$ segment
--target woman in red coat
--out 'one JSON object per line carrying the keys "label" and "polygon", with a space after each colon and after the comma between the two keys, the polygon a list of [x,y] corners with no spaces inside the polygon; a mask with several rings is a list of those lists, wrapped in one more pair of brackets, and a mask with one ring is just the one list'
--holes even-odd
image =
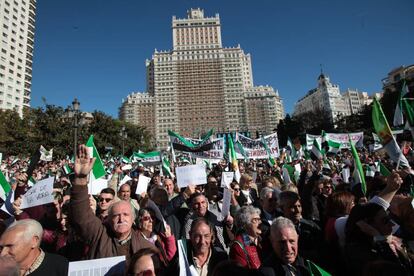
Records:
{"label": "woman in red coat", "polygon": [[261,223],[260,213],[260,209],[256,208],[252,206],[245,206],[240,209],[236,215],[236,219],[235,221],[237,229],[237,235],[230,248],[230,259],[236,261],[242,266],[251,269],[257,269],[261,266],[260,253],[261,249],[260,244],[260,237],[261,231],[259,227]]}

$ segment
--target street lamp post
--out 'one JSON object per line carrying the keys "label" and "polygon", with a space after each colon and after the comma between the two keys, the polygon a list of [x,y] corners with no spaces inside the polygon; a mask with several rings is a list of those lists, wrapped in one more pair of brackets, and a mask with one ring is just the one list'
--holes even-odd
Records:
{"label": "street lamp post", "polygon": [[79,127],[78,122],[78,114],[80,106],[80,102],[79,102],[76,97],[72,103],[73,115],[74,125],[73,123],[74,133],[74,154],[75,156],[77,151],[78,127]]}
{"label": "street lamp post", "polygon": [[120,134],[122,141],[122,154],[124,157],[125,151],[125,140],[127,137],[126,129],[125,126],[122,126],[122,128],[120,132]]}

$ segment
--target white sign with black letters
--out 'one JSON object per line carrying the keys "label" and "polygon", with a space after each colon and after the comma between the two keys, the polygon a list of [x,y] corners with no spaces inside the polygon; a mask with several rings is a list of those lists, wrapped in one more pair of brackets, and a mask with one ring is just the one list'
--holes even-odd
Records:
{"label": "white sign with black letters", "polygon": [[21,209],[23,209],[40,205],[51,203],[54,201],[53,191],[54,177],[49,177],[49,178],[39,181],[32,187],[22,196],[22,200]]}

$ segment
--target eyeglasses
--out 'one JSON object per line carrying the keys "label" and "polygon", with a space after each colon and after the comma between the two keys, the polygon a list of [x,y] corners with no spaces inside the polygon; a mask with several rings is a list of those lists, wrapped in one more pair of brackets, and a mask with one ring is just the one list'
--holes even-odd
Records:
{"label": "eyeglasses", "polygon": [[153,217],[149,216],[145,216],[141,217],[141,220],[144,221],[149,221],[149,220],[153,221],[155,219]]}
{"label": "eyeglasses", "polygon": [[240,191],[240,188],[234,188],[233,190],[237,192]]}
{"label": "eyeglasses", "polygon": [[107,204],[108,203],[114,199],[110,198],[99,198],[99,202],[104,202],[104,200]]}

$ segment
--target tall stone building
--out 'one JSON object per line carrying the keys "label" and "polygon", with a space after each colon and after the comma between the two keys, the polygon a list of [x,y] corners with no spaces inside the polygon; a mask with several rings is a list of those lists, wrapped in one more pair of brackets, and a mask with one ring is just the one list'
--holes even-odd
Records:
{"label": "tall stone building", "polygon": [[24,107],[30,107],[32,70],[34,43],[36,4],[36,0],[0,0],[0,29],[1,41],[0,46],[1,50],[0,55],[0,109],[14,109],[22,116]]}
{"label": "tall stone building", "polygon": [[[147,91],[138,95],[133,93],[124,99],[120,111],[120,119],[145,126],[152,130],[159,145],[164,148],[168,143],[167,131],[171,129],[185,136],[198,137],[212,128],[219,132],[242,131],[258,128],[255,124],[258,120],[249,120],[248,113],[253,113],[250,101],[257,101],[261,94],[265,97],[264,102],[271,98],[274,103],[267,105],[268,110],[260,115],[271,117],[273,115],[278,117],[261,120],[262,125],[265,121],[268,125],[261,127],[266,134],[276,127],[279,120],[283,118],[283,105],[278,93],[271,88],[254,87],[253,80],[250,55],[245,53],[240,47],[224,48],[222,44],[220,17],[217,13],[214,17],[205,17],[203,9],[190,9],[186,19],[172,18],[173,47],[171,51],[155,51],[151,59],[146,61],[147,83]],[[144,118],[142,109],[150,110],[152,105],[154,122],[150,122],[150,117]],[[148,100],[148,105],[144,107],[142,103],[143,98]],[[251,96],[253,91],[257,91],[255,96]]]}
{"label": "tall stone building", "polygon": [[293,116],[297,116],[307,112],[319,112],[324,111],[328,113],[330,118],[325,118],[334,122],[339,115],[344,116],[350,115],[350,111],[346,103],[339,90],[339,86],[331,83],[329,77],[323,74],[318,77],[318,87],[311,90],[302,98],[298,101],[295,105]]}
{"label": "tall stone building", "polygon": [[372,102],[372,98],[369,97],[367,92],[360,92],[356,89],[348,89],[344,92],[343,97],[348,109],[348,113],[351,114],[356,114],[363,110],[364,106],[368,105]]}

